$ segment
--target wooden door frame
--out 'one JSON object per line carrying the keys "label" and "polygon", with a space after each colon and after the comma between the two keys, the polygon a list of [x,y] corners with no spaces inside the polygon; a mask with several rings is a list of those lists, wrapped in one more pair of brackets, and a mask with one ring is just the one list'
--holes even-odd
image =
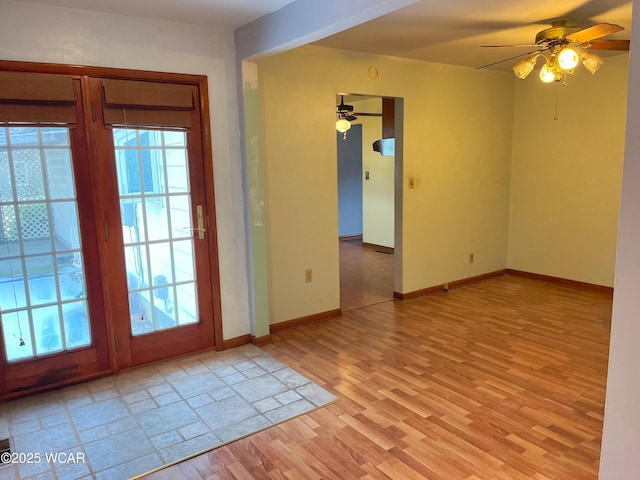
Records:
{"label": "wooden door frame", "polygon": [[[207,77],[203,75],[198,75],[100,67],[0,60],[0,70],[22,72],[74,75],[82,80],[82,102],[79,102],[84,110],[85,128],[92,129],[94,125],[88,120],[93,114],[90,101],[89,77],[104,77],[127,80],[143,80],[160,82],[189,84],[197,87],[199,94],[201,145],[204,174],[205,194],[208,233],[206,237],[210,259],[209,272],[211,285],[213,325],[214,338],[212,345],[206,349],[224,350],[222,319],[218,247],[213,166],[211,128],[209,112],[209,99]],[[110,364],[109,370],[99,373],[102,375],[119,372],[122,367],[118,360],[118,354],[114,337],[113,312],[111,302],[105,301],[106,330]],[[95,163],[96,148],[94,135],[88,135],[89,141],[88,147],[91,163]],[[106,249],[104,240],[100,241],[98,247],[104,268]],[[22,393],[29,393],[57,386],[65,382],[60,382],[55,384],[41,386]],[[99,239],[103,239],[102,227],[97,220],[96,227],[99,231]],[[92,193],[94,201],[100,192],[96,191]],[[103,292],[102,299],[108,299],[107,292]],[[96,203],[96,212],[103,208]]]}

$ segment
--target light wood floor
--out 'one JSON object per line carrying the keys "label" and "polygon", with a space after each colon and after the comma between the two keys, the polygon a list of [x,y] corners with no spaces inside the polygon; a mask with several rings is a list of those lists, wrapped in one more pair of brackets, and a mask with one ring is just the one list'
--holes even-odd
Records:
{"label": "light wood floor", "polygon": [[527,479],[597,479],[608,353],[611,298],[607,295],[515,276],[506,276],[406,302],[392,301],[345,312],[341,318],[279,332],[264,350],[340,397],[340,401],[152,475],[148,479],[409,479],[424,478],[432,480]]}
{"label": "light wood floor", "polygon": [[393,299],[394,285],[394,255],[380,251],[370,247],[363,247],[360,240],[340,241],[340,307],[344,311]]}

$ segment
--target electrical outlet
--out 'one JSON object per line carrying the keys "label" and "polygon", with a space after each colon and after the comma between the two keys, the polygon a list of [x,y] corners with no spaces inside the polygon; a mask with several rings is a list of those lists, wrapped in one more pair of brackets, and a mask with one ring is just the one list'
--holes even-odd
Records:
{"label": "electrical outlet", "polygon": [[474,253],[470,253],[469,256],[469,264],[474,263]]}
{"label": "electrical outlet", "polygon": [[305,282],[310,283],[308,282],[312,282],[312,269],[306,269],[305,272]]}

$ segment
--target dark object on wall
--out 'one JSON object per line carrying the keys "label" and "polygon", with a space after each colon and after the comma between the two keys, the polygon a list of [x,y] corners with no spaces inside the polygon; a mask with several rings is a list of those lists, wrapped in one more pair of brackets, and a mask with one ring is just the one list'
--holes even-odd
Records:
{"label": "dark object on wall", "polygon": [[382,139],[376,140],[373,144],[373,150],[380,153],[384,156],[395,156],[395,99],[391,98],[382,98]]}
{"label": "dark object on wall", "polygon": [[395,156],[395,138],[383,138],[385,139],[378,140],[373,143],[373,150],[380,153],[383,156]]}

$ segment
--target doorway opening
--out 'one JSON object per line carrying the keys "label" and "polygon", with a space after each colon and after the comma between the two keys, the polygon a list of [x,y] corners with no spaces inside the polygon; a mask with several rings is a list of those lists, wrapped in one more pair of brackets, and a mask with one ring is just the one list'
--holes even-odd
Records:
{"label": "doorway opening", "polygon": [[354,94],[348,95],[339,94],[337,100],[354,107],[349,116],[351,125],[347,132],[336,132],[338,171],[339,238],[340,270],[340,308],[344,311],[394,299],[395,291],[400,291],[401,265],[399,251],[396,247],[402,230],[396,225],[401,225],[401,201],[397,200],[401,194],[396,187],[398,175],[402,179],[401,158],[401,150],[393,147],[401,126],[396,130],[396,108],[402,109],[402,100]]}

